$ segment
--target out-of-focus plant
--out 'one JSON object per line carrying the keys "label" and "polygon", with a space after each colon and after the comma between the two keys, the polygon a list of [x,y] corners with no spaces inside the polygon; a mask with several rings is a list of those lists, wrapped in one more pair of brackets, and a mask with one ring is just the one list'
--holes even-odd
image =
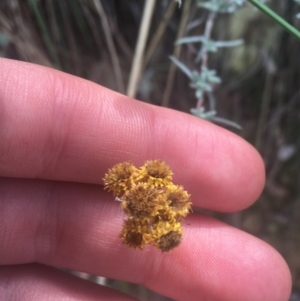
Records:
{"label": "out-of-focus plant", "polygon": [[[213,90],[215,85],[221,83],[221,78],[217,76],[216,70],[210,70],[208,66],[208,55],[212,52],[216,52],[223,47],[235,47],[240,45],[244,42],[242,40],[226,41],[215,41],[211,38],[211,34],[217,15],[223,13],[235,13],[237,9],[245,4],[246,0],[198,0],[197,3],[198,7],[203,8],[209,11],[206,21],[204,32],[204,34],[199,36],[191,36],[182,38],[176,41],[176,44],[200,44],[195,60],[195,70],[190,70],[183,62],[179,61],[176,57],[172,56],[170,58],[176,66],[188,76],[190,80],[190,87],[196,90],[195,95],[198,101],[196,107],[191,109],[190,112],[194,115],[204,119],[219,123],[223,125],[231,126],[240,129],[242,128],[236,123],[226,119],[217,116],[217,112],[215,108],[215,103],[213,95]],[[300,39],[300,32],[264,4],[265,0],[248,0],[253,5],[271,18],[285,29],[296,37]],[[208,99],[208,110],[204,105]],[[300,0],[293,0],[297,3],[300,4]],[[300,18],[300,13],[295,17]]]}
{"label": "out-of-focus plant", "polygon": [[176,44],[192,43],[196,43],[198,42],[202,43],[202,47],[201,47],[195,60],[196,62],[200,62],[202,57],[205,52],[217,52],[219,48],[226,47],[234,47],[243,44],[243,40],[242,39],[231,41],[214,41],[202,35],[203,36],[195,36],[187,37],[180,39],[176,41]]}
{"label": "out-of-focus plant", "polygon": [[179,4],[180,7],[182,3],[182,0],[173,0]]}
{"label": "out-of-focus plant", "polygon": [[[211,38],[211,34],[215,20],[215,19],[219,13],[234,13],[238,8],[244,4],[245,0],[233,0],[229,1],[219,0],[214,0],[206,1],[198,0],[197,4],[199,8],[203,8],[210,11],[206,20],[205,29],[203,35],[197,36],[191,36],[182,38],[176,41],[176,44],[194,44],[195,48],[200,43],[195,59],[195,70],[191,70],[182,62],[173,56],[169,57],[179,69],[189,77],[190,81],[190,87],[195,89],[195,95],[197,99],[197,103],[196,107],[190,110],[191,114],[204,119],[224,125],[233,127],[241,130],[241,126],[234,122],[217,116],[217,112],[215,108],[215,101],[213,95],[213,90],[215,85],[221,83],[221,79],[217,74],[216,70],[210,69],[208,65],[208,55],[212,52],[216,52],[223,47],[235,47],[242,44],[244,40],[224,41],[216,41]],[[208,100],[208,110],[204,105]]]}
{"label": "out-of-focus plant", "polygon": [[195,89],[196,90],[195,94],[197,98],[198,99],[203,97],[206,91],[207,92],[211,92],[212,90],[212,85],[210,84],[217,83],[221,83],[221,79],[216,75],[216,71],[214,70],[210,70],[206,67],[202,67],[200,72],[196,71],[192,71],[185,65],[173,56],[169,58],[176,64],[178,68],[186,74],[189,78],[191,82],[190,83],[190,87]]}
{"label": "out-of-focus plant", "polygon": [[[272,19],[281,26],[287,31],[294,36],[300,40],[300,32],[294,27],[286,21],[275,12],[263,3],[265,1],[255,0],[248,0],[248,2],[249,2],[256,7],[261,11]],[[298,3],[299,3],[299,0],[294,0]],[[299,15],[300,14],[296,15],[299,16]]]}
{"label": "out-of-focus plant", "polygon": [[245,0],[234,0],[230,1],[218,0],[211,0],[209,1],[198,1],[198,6],[214,12],[221,13],[231,13],[235,11],[238,7],[244,4]]}
{"label": "out-of-focus plant", "polygon": [[[300,0],[294,0],[296,3],[300,5]],[[300,18],[300,13],[299,13],[295,16],[298,18]]]}

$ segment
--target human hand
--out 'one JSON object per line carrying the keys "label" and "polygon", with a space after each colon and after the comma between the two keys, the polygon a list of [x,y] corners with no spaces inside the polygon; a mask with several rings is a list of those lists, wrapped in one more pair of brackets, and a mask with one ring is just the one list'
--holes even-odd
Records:
{"label": "human hand", "polygon": [[149,159],[163,159],[170,165],[174,173],[174,183],[182,185],[191,195],[193,206],[225,212],[238,211],[252,204],[260,194],[264,184],[264,167],[261,159],[254,149],[239,137],[215,125],[186,114],[136,101],[92,83],[57,71],[30,64],[0,59],[0,177],[0,265],[0,300],[133,300],[132,298],[56,270],[49,266],[69,268],[107,277],[138,283],[173,299],[185,301],[202,300],[283,301],[288,300],[291,283],[289,270],[280,255],[270,246],[256,238],[210,217],[195,213],[190,214],[184,221],[184,236],[181,245],[169,253],[162,253],[151,245],[142,251],[129,249],[120,242],[119,234],[124,216],[118,202],[114,202],[112,195],[102,190],[102,179],[106,171],[116,163],[130,161],[139,166]]}

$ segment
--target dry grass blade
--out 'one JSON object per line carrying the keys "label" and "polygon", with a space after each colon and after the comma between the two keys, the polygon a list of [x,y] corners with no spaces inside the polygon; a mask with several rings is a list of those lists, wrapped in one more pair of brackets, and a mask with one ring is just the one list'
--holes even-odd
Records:
{"label": "dry grass blade", "polygon": [[276,71],[276,68],[274,63],[272,59],[266,54],[264,55],[266,70],[266,78],[262,96],[262,98],[260,110],[260,114],[258,122],[255,140],[255,147],[260,151],[262,151],[264,142],[263,136],[265,132],[267,123],[268,121],[268,114],[269,114],[273,88]]}
{"label": "dry grass blade", "polygon": [[30,6],[31,6],[36,19],[38,25],[42,34],[44,42],[48,49],[51,57],[56,67],[56,68],[61,69],[61,65],[57,55],[53,44],[51,40],[45,23],[43,18],[40,13],[38,9],[37,4],[34,0],[29,0]]}
{"label": "dry grass blade", "polygon": [[62,14],[65,17],[62,19],[63,23],[63,27],[65,28],[66,36],[66,42],[67,46],[69,49],[68,51],[70,59],[70,63],[71,63],[74,69],[74,73],[77,75],[81,75],[81,70],[80,57],[77,46],[74,31],[74,29],[70,21],[70,13],[68,7],[66,6],[66,2],[62,1],[59,2],[59,3]]}
{"label": "dry grass blade", "polygon": [[144,63],[144,68],[145,68],[152,56],[158,44],[161,39],[170,20],[177,6],[177,2],[171,1],[167,9],[163,19],[157,29],[152,39],[149,44],[149,46],[146,53]]}
{"label": "dry grass blade", "polygon": [[94,4],[97,11],[101,19],[101,23],[104,31],[107,44],[110,52],[114,71],[116,78],[118,90],[119,92],[124,93],[125,90],[122,77],[122,73],[117,53],[113,40],[109,24],[107,17],[100,0],[94,0]]}
{"label": "dry grass blade", "polygon": [[144,6],[142,21],[139,32],[138,39],[136,46],[135,51],[133,62],[130,74],[130,77],[127,90],[127,95],[131,97],[135,97],[142,67],[143,63],[143,56],[146,43],[148,36],[151,21],[156,1],[157,0],[147,0]]}
{"label": "dry grass blade", "polygon": [[[169,70],[166,87],[163,96],[162,105],[167,107],[169,105],[169,101],[172,89],[176,70],[176,66],[172,63]],[[187,24],[189,16],[189,12],[192,0],[185,0],[181,17],[178,31],[176,39],[177,40],[183,37]],[[174,49],[173,56],[178,59],[180,55],[182,47],[181,45],[176,45]]]}
{"label": "dry grass blade", "polygon": [[42,65],[51,67],[52,65],[44,51],[41,47],[40,44],[32,30],[31,24],[29,24],[24,19],[21,12],[18,1],[12,0],[7,4],[7,9],[12,17],[12,19],[0,11],[0,26],[2,30],[9,38],[11,42],[15,47],[19,55],[20,59],[31,62],[34,62]]}
{"label": "dry grass blade", "polygon": [[95,21],[94,18],[93,18],[88,6],[87,5],[84,1],[81,1],[79,2],[82,8],[84,14],[86,18],[88,24],[91,30],[92,35],[94,39],[95,43],[97,47],[97,50],[100,54],[104,46],[103,45],[102,40],[98,30],[97,31],[97,26]]}

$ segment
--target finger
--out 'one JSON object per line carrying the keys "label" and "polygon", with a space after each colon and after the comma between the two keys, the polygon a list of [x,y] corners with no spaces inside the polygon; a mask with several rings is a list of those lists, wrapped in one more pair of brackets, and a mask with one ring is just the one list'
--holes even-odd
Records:
{"label": "finger", "polygon": [[0,175],[11,177],[38,178],[95,183],[102,183],[101,179],[108,168],[117,163],[130,160],[139,166],[147,159],[165,159],[171,166],[175,174],[175,183],[183,185],[192,194],[195,204],[206,208],[224,211],[240,210],[253,202],[261,192],[264,182],[264,170],[261,158],[253,148],[239,137],[217,126],[183,113],[138,102],[87,81],[53,70],[34,65],[0,59]]}
{"label": "finger", "polygon": [[134,301],[135,299],[117,292],[111,289],[96,284],[86,280],[81,279],[53,268],[35,264],[25,265],[0,267],[0,292],[1,300],[14,300],[19,301],[28,300],[32,301],[49,300],[80,301],[107,301],[111,300],[116,301]]}
{"label": "finger", "polygon": [[50,183],[46,182],[2,179],[0,187],[1,215],[0,241],[2,246],[0,264],[17,264],[37,261],[44,264],[65,267],[111,278],[115,278],[142,284],[162,294],[177,300],[206,300],[281,301],[288,300],[291,285],[289,271],[284,261],[276,251],[258,239],[213,219],[200,215],[193,215],[187,218],[184,227],[185,234],[181,246],[168,253],[162,253],[152,247],[148,247],[143,251],[129,249],[122,245],[118,236],[124,217],[121,213],[118,202],[111,201],[110,197],[97,186],[73,184]]}

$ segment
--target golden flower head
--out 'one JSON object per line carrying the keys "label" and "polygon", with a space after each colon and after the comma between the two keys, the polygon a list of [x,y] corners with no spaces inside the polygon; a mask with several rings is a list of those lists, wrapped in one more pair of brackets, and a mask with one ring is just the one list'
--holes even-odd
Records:
{"label": "golden flower head", "polygon": [[170,232],[160,237],[160,239],[156,242],[156,246],[163,252],[167,252],[178,246],[181,242],[182,238],[182,232],[178,231],[170,231]]}
{"label": "golden flower head", "polygon": [[[152,221],[145,217],[146,218],[132,218],[124,221],[123,228],[120,235],[123,241],[123,243],[131,247],[134,245],[130,238],[132,238],[132,233],[136,233],[134,237],[137,237],[137,233],[141,234],[141,241],[134,248],[142,248],[146,244],[153,243],[158,246],[160,239],[164,236],[171,232],[174,232],[182,234],[182,227],[180,223],[176,221],[170,222],[160,221],[156,223]],[[136,238],[134,241],[137,242]]]}
{"label": "golden flower head", "polygon": [[168,193],[166,197],[170,207],[172,208],[172,212],[174,212],[178,218],[183,218],[187,216],[187,215],[191,210],[191,202],[189,201],[190,195],[184,190],[182,186],[181,186],[174,185],[169,187]]}
{"label": "golden flower head", "polygon": [[154,160],[150,161],[146,161],[146,162],[140,169],[136,176],[136,181],[139,182],[146,182],[154,187],[162,187],[172,182],[172,176],[173,174],[170,167],[163,161],[161,160]]}
{"label": "golden flower head", "polygon": [[160,160],[154,160],[152,161],[147,161],[142,167],[138,169],[128,162],[118,164],[110,169],[104,178],[105,188],[113,192],[121,201],[121,206],[128,218],[124,220],[123,227],[120,234],[124,244],[135,249],[143,249],[146,244],[152,244],[165,253],[176,247],[180,244],[182,238],[183,232],[181,224],[182,219],[191,211],[191,203],[189,200],[190,196],[182,187],[172,183],[172,172],[169,166],[164,162]]}
{"label": "golden flower head", "polygon": [[105,176],[103,180],[104,182],[105,188],[113,192],[114,195],[120,197],[127,191],[131,189],[132,183],[132,175],[136,172],[136,168],[133,164],[128,162],[123,162],[125,163],[120,163],[112,167]]}
{"label": "golden flower head", "polygon": [[153,240],[154,241],[159,241],[160,238],[165,235],[172,231],[182,233],[182,227],[179,221],[164,221],[162,220],[157,223],[152,225],[151,229],[149,231],[149,235],[150,233]]}
{"label": "golden flower head", "polygon": [[143,249],[145,244],[143,240],[143,238],[142,234],[133,230],[129,230],[125,228],[124,227],[120,235],[120,236],[123,240],[123,243],[130,247],[137,249]]}
{"label": "golden flower head", "polygon": [[139,183],[131,189],[127,191],[122,198],[121,205],[125,213],[129,216],[137,217],[146,216],[154,216],[158,214],[159,210],[163,208],[162,195],[161,191],[157,189],[151,189],[147,183]]}

